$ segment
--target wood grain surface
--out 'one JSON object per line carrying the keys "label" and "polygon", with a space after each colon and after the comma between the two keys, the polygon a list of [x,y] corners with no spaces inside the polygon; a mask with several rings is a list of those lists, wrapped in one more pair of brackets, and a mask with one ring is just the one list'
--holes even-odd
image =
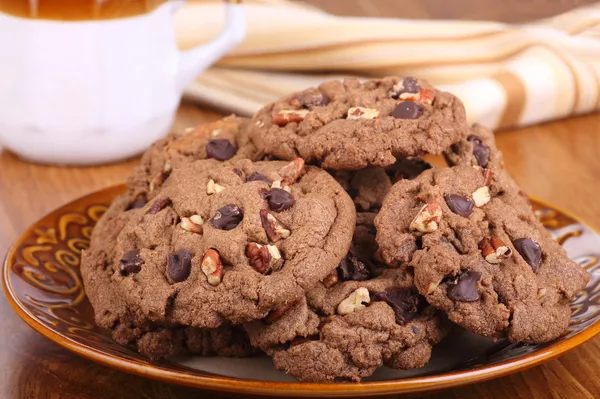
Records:
{"label": "wood grain surface", "polygon": [[[30,329],[10,308],[5,299],[0,298],[0,398],[56,399],[215,398],[240,397],[189,389],[143,379],[100,366],[71,354]],[[589,224],[600,227],[600,165],[600,115],[588,115],[518,130],[501,132],[497,135],[498,145],[504,153],[507,167],[527,192],[546,200],[581,217]],[[123,181],[136,160],[101,167],[67,168],[35,165],[22,161],[5,151],[0,153],[0,254],[4,254],[13,240],[30,224],[54,208],[85,194]],[[487,399],[522,398],[600,398],[600,335],[590,342],[558,359],[521,373],[483,383],[425,395],[426,398]],[[450,2],[427,0],[415,1],[313,0],[309,2],[336,14],[430,18],[475,18],[517,21],[552,15],[586,2],[581,0],[567,1],[536,0],[526,1],[463,0]],[[221,114],[184,103],[180,108],[174,129],[178,129],[219,118]]]}

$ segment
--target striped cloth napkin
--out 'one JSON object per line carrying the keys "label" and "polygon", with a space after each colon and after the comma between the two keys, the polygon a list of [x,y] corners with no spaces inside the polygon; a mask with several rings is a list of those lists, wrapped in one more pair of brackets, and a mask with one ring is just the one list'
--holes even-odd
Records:
{"label": "striped cloth napkin", "polygon": [[[251,115],[263,105],[289,93],[319,84],[322,80],[352,76],[364,78],[391,75],[414,75],[428,79],[432,83],[457,95],[465,104],[469,121],[481,123],[491,128],[522,126],[599,110],[600,106],[600,3],[577,9],[552,18],[521,25],[476,21],[440,21],[334,16],[304,4],[282,0],[245,1],[248,23],[248,34],[244,42],[214,67],[202,74],[186,91],[187,97],[243,115]],[[219,2],[188,2],[176,16],[177,37],[181,48],[190,48],[215,36],[224,24],[223,5]]]}

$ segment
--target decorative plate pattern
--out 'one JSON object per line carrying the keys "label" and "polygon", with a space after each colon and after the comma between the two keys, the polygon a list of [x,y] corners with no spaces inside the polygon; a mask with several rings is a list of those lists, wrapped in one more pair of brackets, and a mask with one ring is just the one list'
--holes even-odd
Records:
{"label": "decorative plate pattern", "polygon": [[[93,227],[114,197],[124,191],[124,186],[116,186],[87,196],[66,205],[43,218],[28,229],[17,241],[7,255],[2,274],[5,293],[16,312],[32,327],[53,341],[87,358],[125,371],[166,381],[209,389],[254,394],[305,396],[344,396],[415,392],[454,386],[485,380],[521,370],[551,359],[581,344],[600,332],[600,236],[572,216],[540,201],[532,200],[537,216],[574,260],[592,273],[592,281],[572,302],[572,321],[569,330],[556,341],[540,345],[512,344],[504,341],[496,342],[468,336],[467,338],[483,342],[471,357],[458,362],[444,361],[457,356],[458,348],[447,348],[445,355],[436,353],[427,368],[407,372],[380,372],[367,382],[356,384],[322,384],[294,383],[270,369],[259,379],[248,369],[271,367],[264,359],[238,359],[237,370],[226,372],[218,372],[224,368],[210,366],[220,362],[219,358],[200,359],[180,359],[170,362],[152,363],[132,350],[114,343],[107,332],[95,326],[92,308],[85,295],[79,271],[81,253],[87,248]],[[463,333],[458,341],[464,341]]]}

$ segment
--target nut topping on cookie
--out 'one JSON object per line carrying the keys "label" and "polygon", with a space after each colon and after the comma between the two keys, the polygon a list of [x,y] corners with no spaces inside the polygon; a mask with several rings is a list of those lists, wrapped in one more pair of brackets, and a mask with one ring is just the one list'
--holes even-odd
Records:
{"label": "nut topping on cookie", "polygon": [[223,275],[223,267],[221,259],[219,254],[216,250],[211,248],[212,249],[207,250],[203,256],[201,264],[201,268],[203,272],[207,277],[207,281],[210,285],[215,286],[219,285],[221,283]]}
{"label": "nut topping on cookie", "polygon": [[482,168],[482,173],[484,177],[484,186],[489,186],[491,182],[493,174],[492,169]]}
{"label": "nut topping on cookie", "polygon": [[189,250],[185,249],[180,249],[178,252],[172,253],[168,255],[167,264],[167,271],[171,279],[175,282],[182,282],[188,278],[191,270],[191,262],[193,255]]}
{"label": "nut topping on cookie", "polygon": [[279,309],[272,311],[265,317],[264,321],[268,324],[272,324],[278,320],[288,311],[294,306],[300,302],[300,300],[297,300],[290,303]]}
{"label": "nut topping on cookie", "polygon": [[423,109],[421,105],[413,101],[406,100],[398,104],[391,114],[394,118],[401,119],[416,119],[420,117],[423,111]]}
{"label": "nut topping on cookie", "polygon": [[485,238],[479,243],[479,247],[482,252],[483,257],[485,258],[487,262],[493,264],[497,264],[501,263],[503,259],[509,258],[512,254],[511,248],[506,245],[503,241],[495,237],[490,238]]}
{"label": "nut topping on cookie", "polygon": [[206,149],[207,158],[213,158],[222,161],[228,160],[234,156],[236,152],[236,148],[234,146],[229,140],[225,139],[213,139],[207,144]]}
{"label": "nut topping on cookie", "polygon": [[438,288],[439,284],[439,282],[433,282],[428,285],[427,295],[433,294],[432,293]]}
{"label": "nut topping on cookie", "polygon": [[491,197],[488,186],[482,186],[473,192],[472,197],[475,206],[479,207],[483,206],[488,203],[491,199]]}
{"label": "nut topping on cookie", "polygon": [[417,93],[404,93],[400,94],[398,98],[402,100],[408,100],[418,102],[422,104],[427,104],[431,105],[435,97],[435,91],[430,89],[422,89]]}
{"label": "nut topping on cookie", "polygon": [[366,308],[366,304],[370,303],[370,299],[369,292],[366,288],[360,287],[354,291],[345,299],[338,305],[337,310],[338,314],[342,315],[346,315]]}
{"label": "nut topping on cookie", "polygon": [[347,115],[347,119],[374,119],[379,116],[379,112],[377,109],[360,107],[352,107],[348,109]]}
{"label": "nut topping on cookie", "polygon": [[325,288],[330,288],[337,284],[339,280],[338,276],[337,271],[334,271],[327,276],[325,278],[323,281],[323,286],[324,284]]}
{"label": "nut topping on cookie", "polygon": [[275,242],[280,239],[284,239],[290,236],[291,233],[289,229],[285,226],[271,214],[268,210],[262,209],[260,212],[260,217],[262,226],[270,241]]}
{"label": "nut topping on cookie", "polygon": [[542,251],[540,246],[537,242],[532,239],[528,238],[522,238],[512,241],[515,248],[523,258],[531,267],[535,274],[537,273],[540,263],[542,259]]}
{"label": "nut topping on cookie", "polygon": [[302,173],[304,169],[304,160],[301,158],[296,158],[286,165],[281,168],[277,173],[282,177],[281,182],[282,186],[290,185],[294,183],[298,179]]}
{"label": "nut topping on cookie", "polygon": [[442,215],[442,209],[440,205],[435,202],[429,202],[422,206],[416,216],[411,223],[409,227],[410,231],[417,231],[421,233],[430,233],[436,231]]}
{"label": "nut topping on cookie", "polygon": [[155,214],[159,212],[163,209],[172,204],[171,199],[167,198],[161,198],[157,200],[156,200],[150,208],[148,212],[148,214]]}
{"label": "nut topping on cookie", "polygon": [[272,117],[275,124],[281,127],[287,125],[288,123],[299,122],[303,121],[305,117],[309,114],[310,110],[282,110],[276,113],[273,113]]}
{"label": "nut topping on cookie", "polygon": [[275,267],[281,259],[281,255],[278,248],[273,245],[263,245],[256,243],[248,243],[246,249],[246,256],[248,256],[250,265],[257,271],[262,274],[265,274]]}
{"label": "nut topping on cookie", "polygon": [[266,193],[266,199],[268,202],[269,207],[272,211],[279,212],[286,210],[290,208],[295,204],[295,200],[291,194],[287,191],[283,189],[279,188],[273,188]]}
{"label": "nut topping on cookie", "polygon": [[127,276],[130,274],[138,273],[141,269],[141,267],[144,261],[140,256],[140,252],[137,248],[126,252],[121,259],[119,265],[119,271],[122,276]]}
{"label": "nut topping on cookie", "polygon": [[464,217],[469,217],[472,212],[474,203],[469,199],[459,195],[455,194],[445,195],[444,199],[450,210],[454,213]]}
{"label": "nut topping on cookie", "polygon": [[218,229],[225,230],[230,230],[236,227],[242,221],[243,217],[243,212],[240,208],[233,204],[229,204],[219,209],[218,209],[213,217],[210,221],[212,226]]}
{"label": "nut topping on cookie", "polygon": [[216,183],[215,183],[213,179],[210,179],[207,184],[207,194],[210,195],[218,193],[224,190],[226,188],[225,187]]}
{"label": "nut topping on cookie", "polygon": [[178,225],[186,231],[191,232],[198,234],[203,234],[203,228],[202,226],[204,222],[203,218],[199,215],[194,215],[190,217],[185,217],[181,218],[181,223]]}
{"label": "nut topping on cookie", "polygon": [[457,279],[452,282],[450,282],[447,290],[447,294],[450,299],[458,301],[469,302],[477,301],[480,297],[477,285],[481,277],[481,273],[469,270],[459,275]]}
{"label": "nut topping on cookie", "polygon": [[271,188],[273,188],[282,189],[291,194],[291,190],[290,186],[286,185],[282,185],[282,180],[277,180],[272,183]]}

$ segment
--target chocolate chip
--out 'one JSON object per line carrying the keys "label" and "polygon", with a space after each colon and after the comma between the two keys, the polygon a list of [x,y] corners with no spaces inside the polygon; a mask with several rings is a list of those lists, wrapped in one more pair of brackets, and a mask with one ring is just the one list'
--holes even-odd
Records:
{"label": "chocolate chip", "polygon": [[450,299],[458,301],[469,302],[477,301],[480,297],[477,286],[478,281],[481,279],[481,273],[474,271],[466,271],[458,276],[456,280],[448,283],[449,285],[447,290],[447,294]]}
{"label": "chocolate chip", "polygon": [[233,157],[236,152],[236,148],[228,140],[224,139],[213,139],[207,144],[206,148],[207,158],[213,158],[222,161],[227,160]]}
{"label": "chocolate chip", "polygon": [[131,203],[127,209],[127,210],[143,208],[147,203],[147,199],[145,194],[141,194]]}
{"label": "chocolate chip", "polygon": [[529,238],[522,238],[512,241],[515,248],[523,258],[531,267],[535,274],[537,273],[542,257],[542,251],[540,245],[535,241]]}
{"label": "chocolate chip", "polygon": [[234,228],[242,221],[243,217],[243,212],[240,208],[233,204],[229,204],[219,209],[218,209],[213,217],[210,221],[212,226],[218,229],[225,230],[230,230]]}
{"label": "chocolate chip", "polygon": [[273,182],[265,176],[257,172],[253,172],[248,176],[246,180],[247,182],[256,181],[263,181],[271,185]]}
{"label": "chocolate chip", "polygon": [[468,141],[472,143],[473,147],[473,155],[476,159],[479,166],[486,167],[489,160],[490,154],[490,150],[488,146],[483,143],[479,137],[472,135],[467,138]]}
{"label": "chocolate chip", "polygon": [[455,194],[445,195],[444,198],[447,204],[451,211],[463,217],[469,217],[473,210],[474,203],[469,199],[459,195]]}
{"label": "chocolate chip", "polygon": [[413,101],[403,101],[392,111],[391,115],[396,118],[401,119],[417,119],[422,114],[423,110],[421,105]]}
{"label": "chocolate chip", "polygon": [[272,211],[279,212],[288,209],[294,205],[295,201],[292,195],[286,191],[282,189],[278,188],[272,188],[266,195],[269,207]]}
{"label": "chocolate chip", "polygon": [[166,198],[161,198],[155,201],[148,211],[149,214],[155,214],[157,213],[166,207],[172,204],[172,201],[168,198],[164,197]]}
{"label": "chocolate chip", "polygon": [[142,264],[144,263],[143,259],[139,256],[140,252],[137,248],[126,252],[121,259],[119,265],[119,271],[122,276],[128,276],[129,274],[138,273],[141,269]]}
{"label": "chocolate chip", "polygon": [[346,281],[350,280],[355,281],[363,281],[369,279],[371,276],[369,270],[366,265],[353,254],[350,251],[343,260],[339,264],[337,269],[338,271],[339,280]]}
{"label": "chocolate chip", "polygon": [[414,77],[407,77],[402,80],[403,89],[398,92],[393,94],[391,98],[398,99],[401,94],[406,93],[418,93],[421,89],[420,85],[418,84],[418,80]]}
{"label": "chocolate chip", "polygon": [[168,255],[167,264],[167,271],[171,279],[175,282],[181,282],[185,280],[189,277],[191,269],[191,262],[193,255],[189,250],[185,249],[180,249],[178,252],[172,253]]}
{"label": "chocolate chip", "polygon": [[311,110],[316,106],[324,106],[329,103],[329,99],[324,93],[320,92],[316,92],[304,93],[297,96],[297,100],[300,106],[303,108]]}
{"label": "chocolate chip", "polygon": [[390,288],[385,291],[376,293],[373,297],[377,300],[386,302],[394,311],[396,318],[396,323],[403,325],[415,318],[421,307],[423,302],[417,292],[412,289],[402,288]]}

